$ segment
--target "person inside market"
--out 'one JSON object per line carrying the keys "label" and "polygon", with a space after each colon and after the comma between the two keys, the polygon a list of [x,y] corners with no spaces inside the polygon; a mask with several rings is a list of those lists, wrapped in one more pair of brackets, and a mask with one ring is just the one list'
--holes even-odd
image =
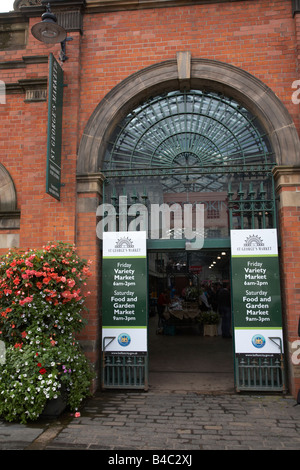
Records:
{"label": "person inside market", "polygon": [[220,289],[218,293],[218,308],[222,321],[222,338],[231,338],[231,302],[229,284],[225,282]]}

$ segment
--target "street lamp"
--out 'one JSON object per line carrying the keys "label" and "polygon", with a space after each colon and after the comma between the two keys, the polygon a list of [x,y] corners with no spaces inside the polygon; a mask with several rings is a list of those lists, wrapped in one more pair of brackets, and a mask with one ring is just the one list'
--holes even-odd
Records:
{"label": "street lamp", "polygon": [[67,38],[67,34],[65,29],[57,23],[57,19],[55,15],[51,12],[50,3],[48,3],[46,7],[46,12],[42,16],[42,21],[34,25],[31,30],[32,35],[38,40],[44,43],[49,44],[54,44],[61,43],[61,49],[60,60],[64,62],[67,58],[65,53],[66,49],[66,41],[72,38]]}

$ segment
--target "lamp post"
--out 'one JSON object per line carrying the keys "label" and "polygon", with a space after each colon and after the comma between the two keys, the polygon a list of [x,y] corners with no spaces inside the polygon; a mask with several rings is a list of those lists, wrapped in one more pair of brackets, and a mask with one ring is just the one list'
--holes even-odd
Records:
{"label": "lamp post", "polygon": [[67,60],[66,51],[66,41],[73,38],[67,38],[67,34],[65,29],[57,23],[57,19],[55,15],[51,12],[50,3],[48,3],[46,7],[46,12],[42,16],[42,21],[34,25],[31,30],[32,35],[38,40],[44,43],[49,44],[54,44],[61,43],[61,52],[59,57],[62,62]]}
{"label": "lamp post", "polygon": [[[63,71],[51,52],[49,60],[49,71],[48,112],[47,150],[46,188],[46,192],[53,197],[60,201],[61,175],[61,153],[62,131],[63,86],[64,88],[63,77]],[[67,33],[63,27],[57,24],[57,18],[51,11],[49,2],[46,7],[46,11],[42,16],[42,21],[34,25],[31,30],[33,36],[38,40],[46,44],[61,44],[61,50],[59,60],[63,62],[67,59],[65,52],[65,45],[67,40],[72,38],[67,38]]]}

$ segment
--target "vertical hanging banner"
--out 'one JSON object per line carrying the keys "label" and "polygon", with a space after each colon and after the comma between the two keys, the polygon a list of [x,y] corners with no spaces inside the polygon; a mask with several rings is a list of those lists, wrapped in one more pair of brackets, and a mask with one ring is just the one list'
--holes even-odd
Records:
{"label": "vertical hanging banner", "polygon": [[103,232],[103,283],[102,308],[103,312],[102,327],[102,334],[103,348],[106,353],[119,354],[147,353],[147,313],[148,291],[146,243],[146,232]]}
{"label": "vertical hanging banner", "polygon": [[235,354],[268,356],[283,353],[282,317],[278,252],[277,229],[258,229],[256,230],[231,230],[232,294],[232,301],[234,321]]}
{"label": "vertical hanging banner", "polygon": [[58,200],[60,200],[61,178],[61,153],[62,131],[63,90],[63,71],[51,52],[49,62],[49,80],[48,103],[48,125],[47,148],[46,190],[46,192]]}

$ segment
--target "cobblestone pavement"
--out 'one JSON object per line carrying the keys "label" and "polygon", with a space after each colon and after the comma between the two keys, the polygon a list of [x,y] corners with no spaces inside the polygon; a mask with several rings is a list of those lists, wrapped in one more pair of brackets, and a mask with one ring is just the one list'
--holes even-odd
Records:
{"label": "cobblestone pavement", "polygon": [[38,421],[33,424],[22,425],[0,421],[0,450],[18,449],[23,450],[105,450],[110,451],[121,450],[163,450],[167,451],[224,450],[300,450],[300,406],[295,406],[296,402],[293,397],[278,395],[200,394],[193,392],[165,392],[161,391],[139,392],[119,392],[102,392],[87,401],[81,411],[80,417],[71,416],[68,412],[53,421]]}

